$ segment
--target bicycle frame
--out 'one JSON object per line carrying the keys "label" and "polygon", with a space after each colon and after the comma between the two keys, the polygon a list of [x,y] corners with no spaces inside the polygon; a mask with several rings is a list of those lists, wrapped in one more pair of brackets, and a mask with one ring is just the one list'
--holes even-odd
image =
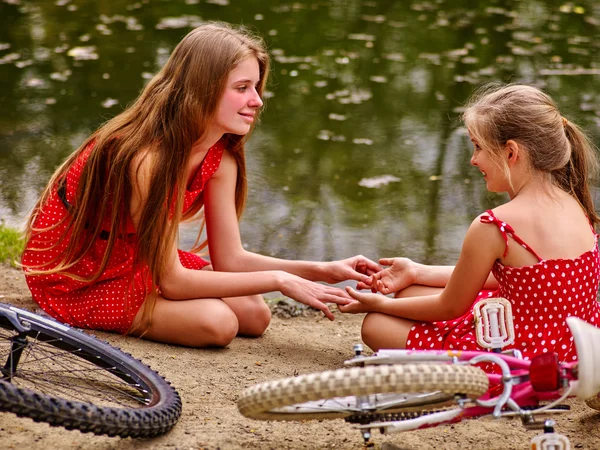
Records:
{"label": "bicycle frame", "polygon": [[[397,364],[437,362],[446,362],[450,364],[468,364],[493,363],[499,366],[503,373],[486,373],[492,388],[483,396],[476,400],[474,406],[468,406],[467,401],[461,398],[456,399],[458,407],[450,410],[430,413],[415,419],[389,422],[376,422],[359,426],[363,430],[378,428],[383,432],[388,433],[418,429],[459,422],[465,419],[491,415],[495,417],[520,416],[525,426],[529,428],[543,428],[544,422],[536,422],[535,415],[548,410],[572,394],[573,383],[577,380],[575,368],[577,363],[557,363],[555,369],[559,371],[558,388],[549,390],[542,390],[532,384],[531,377],[532,361],[527,361],[517,356],[479,351],[433,350],[399,350],[392,349],[378,351],[374,356],[366,357],[360,355],[346,362],[346,365]],[[551,401],[549,405],[536,409],[524,409],[538,407],[540,402]],[[538,372],[551,369],[547,365],[534,370]]]}

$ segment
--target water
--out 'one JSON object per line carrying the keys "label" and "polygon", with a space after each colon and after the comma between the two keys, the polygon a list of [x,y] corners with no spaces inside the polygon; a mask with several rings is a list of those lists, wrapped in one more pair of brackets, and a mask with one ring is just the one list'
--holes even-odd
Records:
{"label": "water", "polygon": [[[467,226],[477,214],[505,199],[486,192],[479,172],[468,165],[471,149],[458,120],[462,105],[476,86],[486,81],[527,82],[545,88],[558,102],[565,116],[588,129],[596,143],[600,143],[600,5],[593,1],[374,1],[338,0],[326,1],[204,0],[170,1],[0,0],[0,218],[10,225],[19,226],[53,171],[93,130],[132,101],[184,34],[203,21],[216,20],[245,24],[263,35],[274,59],[264,114],[247,148],[250,195],[241,226],[245,248],[278,257],[315,260],[344,258],[359,253],[372,257],[404,255],[425,263],[450,264],[456,260]],[[197,224],[182,229],[182,247],[193,243]]]}

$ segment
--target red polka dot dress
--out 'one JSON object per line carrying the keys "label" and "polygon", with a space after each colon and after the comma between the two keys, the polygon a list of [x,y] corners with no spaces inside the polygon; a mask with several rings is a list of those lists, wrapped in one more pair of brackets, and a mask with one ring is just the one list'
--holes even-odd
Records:
{"label": "red polka dot dress", "polygon": [[[81,172],[92,150],[93,145],[82,153],[69,170],[64,181],[56,186],[47,202],[40,210],[33,226],[34,232],[26,245],[22,260],[25,270],[26,279],[34,300],[50,315],[60,321],[78,327],[126,333],[143,303],[151,283],[147,267],[134,267],[134,253],[136,245],[136,232],[130,217],[125,225],[125,232],[117,238],[106,269],[95,283],[78,280],[60,273],[40,275],[28,275],[28,271],[40,267],[47,270],[57,265],[56,258],[66,250],[68,238],[62,240],[70,216],[69,209],[74,206],[75,196]],[[219,167],[223,152],[223,144],[218,141],[208,152],[185,193],[183,211],[189,209],[196,198],[202,194],[205,184]],[[91,249],[69,272],[83,279],[91,277],[98,270],[106,250],[111,217],[104,217],[103,230],[93,244]],[[195,254],[179,250],[180,263],[185,267],[199,270],[210,263]]]}
{"label": "red polka dot dress", "polygon": [[[495,217],[490,209],[480,218],[481,222],[497,226],[506,242],[506,256],[509,236],[537,257],[539,262],[533,265],[516,268],[505,266],[497,260],[491,270],[499,285],[497,290],[480,292],[475,301],[488,297],[503,297],[511,302],[516,341],[505,349],[515,348],[521,351],[525,359],[544,352],[556,352],[561,361],[572,361],[577,359],[573,338],[566,323],[566,317],[576,316],[595,326],[600,326],[600,304],[597,300],[598,285],[600,278],[600,260],[597,237],[592,249],[573,259],[554,259],[544,260],[514,233],[513,228]],[[472,309],[455,320],[415,324],[410,331],[407,341],[407,349],[437,349],[482,350],[476,340],[474,316]]]}

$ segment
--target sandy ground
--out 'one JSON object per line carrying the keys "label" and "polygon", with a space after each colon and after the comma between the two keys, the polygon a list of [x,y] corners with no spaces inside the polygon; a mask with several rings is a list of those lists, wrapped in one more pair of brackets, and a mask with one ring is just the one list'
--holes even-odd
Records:
{"label": "sandy ground", "polygon": [[[154,343],[133,338],[101,333],[97,335],[139,358],[170,380],[182,397],[183,413],[178,423],[168,434],[154,439],[138,440],[103,437],[55,428],[7,413],[0,413],[0,448],[5,449],[168,449],[363,449],[361,434],[343,420],[295,422],[261,422],[244,418],[237,411],[236,400],[242,389],[255,383],[299,374],[339,368],[344,360],[352,356],[352,344],[360,341],[360,316],[336,314],[336,321],[330,322],[318,314],[310,312],[297,317],[285,318],[283,314],[276,314],[266,334],[260,339],[236,339],[228,348],[220,350],[197,350]],[[377,449],[393,450],[424,449],[527,449],[530,441],[538,432],[524,430],[519,421],[480,419],[454,425],[388,435],[374,434],[372,441]],[[571,412],[556,417],[557,431],[568,436],[573,449],[600,449],[600,415],[576,400],[571,400]],[[0,301],[33,310],[35,307],[20,271],[0,265]]]}

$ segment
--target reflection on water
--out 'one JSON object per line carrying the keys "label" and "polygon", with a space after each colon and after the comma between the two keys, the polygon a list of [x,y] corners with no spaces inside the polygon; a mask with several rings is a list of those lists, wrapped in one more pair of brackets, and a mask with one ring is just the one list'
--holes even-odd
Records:
{"label": "reflection on water", "polygon": [[[404,255],[423,262],[453,263],[467,226],[476,215],[503,199],[486,193],[478,172],[469,166],[470,147],[458,120],[461,106],[477,84],[489,81],[533,83],[544,88],[559,101],[565,116],[589,129],[597,143],[600,135],[600,6],[593,1],[424,1],[402,2],[379,0],[278,1],[250,0],[123,1],[62,0],[50,1],[0,0],[0,215],[10,225],[20,225],[54,168],[96,127],[131,102],[188,29],[210,19],[245,24],[257,30],[268,43],[274,61],[265,114],[248,147],[250,197],[241,227],[246,248],[282,258],[331,259],[362,253],[370,257]],[[195,225],[185,225],[182,235],[183,245],[193,243]]]}

